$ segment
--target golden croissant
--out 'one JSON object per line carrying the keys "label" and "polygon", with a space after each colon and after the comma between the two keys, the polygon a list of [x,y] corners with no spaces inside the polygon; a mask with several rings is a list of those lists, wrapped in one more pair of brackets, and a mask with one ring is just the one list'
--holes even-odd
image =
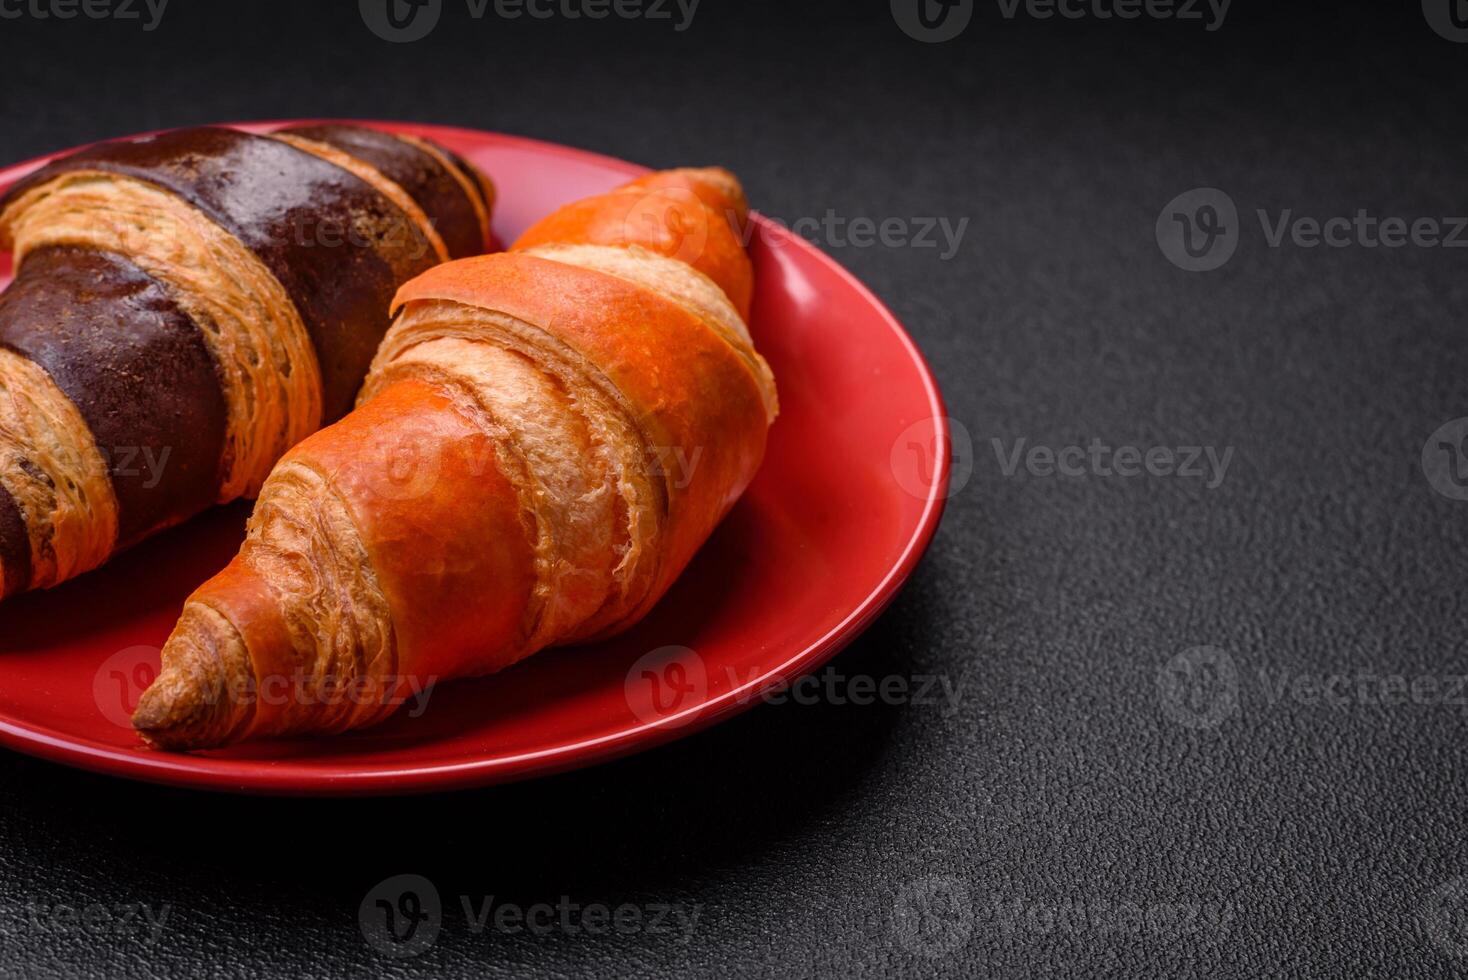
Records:
{"label": "golden croissant", "polygon": [[149,744],[171,750],[218,746],[264,736],[337,732],[377,723],[422,684],[493,673],[547,647],[595,640],[625,630],[649,612],[746,488],[760,464],[777,407],[774,379],[746,329],[753,275],[739,232],[748,218],[740,184],[722,169],[664,171],[563,208],[530,229],[509,252],[440,264],[405,284],[392,302],[397,317],[378,351],[354,411],[288,451],[263,485],[240,554],[192,595],[162,652],[162,672],[140,701],[133,723]]}

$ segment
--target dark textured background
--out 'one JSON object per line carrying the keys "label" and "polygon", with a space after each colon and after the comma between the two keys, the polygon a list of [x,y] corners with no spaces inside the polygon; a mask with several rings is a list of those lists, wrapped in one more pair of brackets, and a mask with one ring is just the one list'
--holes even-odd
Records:
{"label": "dark textured background", "polygon": [[[331,802],[236,799],[132,785],[0,754],[0,973],[22,976],[520,976],[525,975],[1442,976],[1466,970],[1467,813],[1464,704],[1379,704],[1354,692],[1333,706],[1271,687],[1329,675],[1431,677],[1446,691],[1468,667],[1461,579],[1468,505],[1434,493],[1418,464],[1428,434],[1468,410],[1467,251],[1267,248],[1252,210],[1421,217],[1468,213],[1463,104],[1468,48],[1437,37],[1412,0],[1284,11],[1282,2],[1239,0],[1216,33],[1196,23],[1003,20],[991,0],[961,39],[938,46],[908,40],[879,0],[828,5],[704,0],[688,32],[649,22],[471,22],[455,0],[431,39],[391,46],[369,35],[351,2],[172,2],[156,32],[117,22],[0,20],[0,156],[9,162],[88,140],[159,127],[243,118],[331,115],[409,118],[522,133],[656,165],[719,161],[739,171],[759,207],[776,216],[969,217],[961,251],[831,247],[909,325],[975,445],[973,477],[953,499],[929,556],[891,610],[834,665],[845,674],[943,675],[966,686],[957,710],[925,705],[772,705],[640,758],[538,782],[442,797]],[[989,440],[1235,447],[1221,488],[1183,479],[1003,476]],[[675,903],[701,911],[693,937],[472,934],[457,906],[460,894],[517,902]],[[1152,225],[1169,198],[1199,184],[1226,189],[1244,216],[1239,252],[1216,273],[1184,273],[1161,256]],[[372,885],[401,872],[431,878],[448,908],[438,946],[413,961],[379,958],[358,931],[357,906]],[[171,903],[162,939],[61,932],[23,917],[25,904]],[[1170,659],[1205,644],[1224,673],[1169,700]]]}

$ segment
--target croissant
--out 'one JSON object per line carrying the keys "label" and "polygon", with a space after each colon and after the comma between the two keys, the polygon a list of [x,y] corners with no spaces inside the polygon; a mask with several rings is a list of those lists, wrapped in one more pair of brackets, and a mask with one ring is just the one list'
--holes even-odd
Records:
{"label": "croissant", "polygon": [[547,647],[599,639],[627,629],[656,603],[750,482],[760,463],[777,406],[774,380],[745,325],[753,274],[736,229],[748,217],[742,190],[727,171],[686,169],[657,173],[561,209],[530,229],[508,252],[442,264],[407,283],[392,301],[397,317],[377,354],[355,411],[288,451],[262,488],[239,556],[191,596],[162,652],[162,671],[135,709],[134,725],[148,743],[172,751],[213,747],[264,736],[339,732],[379,722],[426,683],[492,673]]}
{"label": "croissant", "polygon": [[17,276],[0,298],[0,597],[57,584],[104,563],[110,555],[217,502],[255,495],[277,459],[293,444],[348,411],[390,320],[386,305],[399,286],[438,262],[484,251],[493,192],[489,181],[451,153],[426,141],[341,125],[290,128],[267,136],[220,128],[198,128],[94,146],[43,166],[0,198],[0,248],[12,249]]}

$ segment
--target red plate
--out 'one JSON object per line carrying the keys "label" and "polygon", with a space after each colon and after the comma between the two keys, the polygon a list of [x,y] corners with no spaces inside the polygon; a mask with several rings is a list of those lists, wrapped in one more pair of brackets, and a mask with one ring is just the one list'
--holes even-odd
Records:
{"label": "red plate", "polygon": [[[266,742],[185,756],[144,749],[126,722],[137,697],[157,671],[158,653],[191,589],[229,561],[239,545],[248,504],[218,509],[133,549],[100,570],[48,592],[22,596],[0,606],[0,743],[37,756],[109,774],[216,790],[313,795],[399,793],[481,785],[585,765],[666,742],[758,703],[762,694],[825,662],[871,623],[898,591],[931,539],[947,496],[950,457],[945,413],[936,384],[915,346],[883,304],[830,258],[783,228],[760,218],[751,243],[757,286],[751,329],[778,377],[782,407],[762,470],[749,491],[651,617],[620,639],[593,647],[548,651],[492,678],[442,685],[412,718],[406,709],[378,727],[333,738]],[[610,188],[643,169],[611,158],[521,138],[446,127],[382,123],[383,128],[419,133],[444,143],[490,173],[501,191],[494,226],[501,241],[511,241],[535,219],[567,201]],[[0,173],[2,188],[43,161],[31,161]]]}

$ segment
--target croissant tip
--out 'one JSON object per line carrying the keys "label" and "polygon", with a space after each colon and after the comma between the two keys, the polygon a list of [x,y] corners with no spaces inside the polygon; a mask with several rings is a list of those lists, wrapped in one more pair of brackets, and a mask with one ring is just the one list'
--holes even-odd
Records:
{"label": "croissant tip", "polygon": [[187,646],[176,645],[173,659],[165,654],[163,671],[141,697],[131,719],[134,729],[149,747],[172,751],[184,751],[224,746],[235,740],[235,731],[242,722],[242,707],[231,698],[229,683],[213,663],[200,663]]}
{"label": "croissant tip", "polygon": [[674,169],[673,173],[681,174],[688,179],[710,185],[726,193],[736,192],[742,195],[742,185],[737,176],[730,170],[721,166],[706,166],[702,167],[691,167]]}
{"label": "croissant tip", "polygon": [[709,166],[697,168],[688,168],[685,172],[689,178],[703,183],[716,189],[728,199],[737,222],[742,225],[747,218],[749,209],[743,185],[737,176],[732,171],[720,166]]}
{"label": "croissant tip", "polygon": [[210,712],[209,705],[200,699],[178,694],[173,690],[174,685],[165,683],[165,678],[161,676],[141,697],[132,717],[133,727],[150,747],[174,751],[181,751],[200,747],[198,733],[207,726]]}

